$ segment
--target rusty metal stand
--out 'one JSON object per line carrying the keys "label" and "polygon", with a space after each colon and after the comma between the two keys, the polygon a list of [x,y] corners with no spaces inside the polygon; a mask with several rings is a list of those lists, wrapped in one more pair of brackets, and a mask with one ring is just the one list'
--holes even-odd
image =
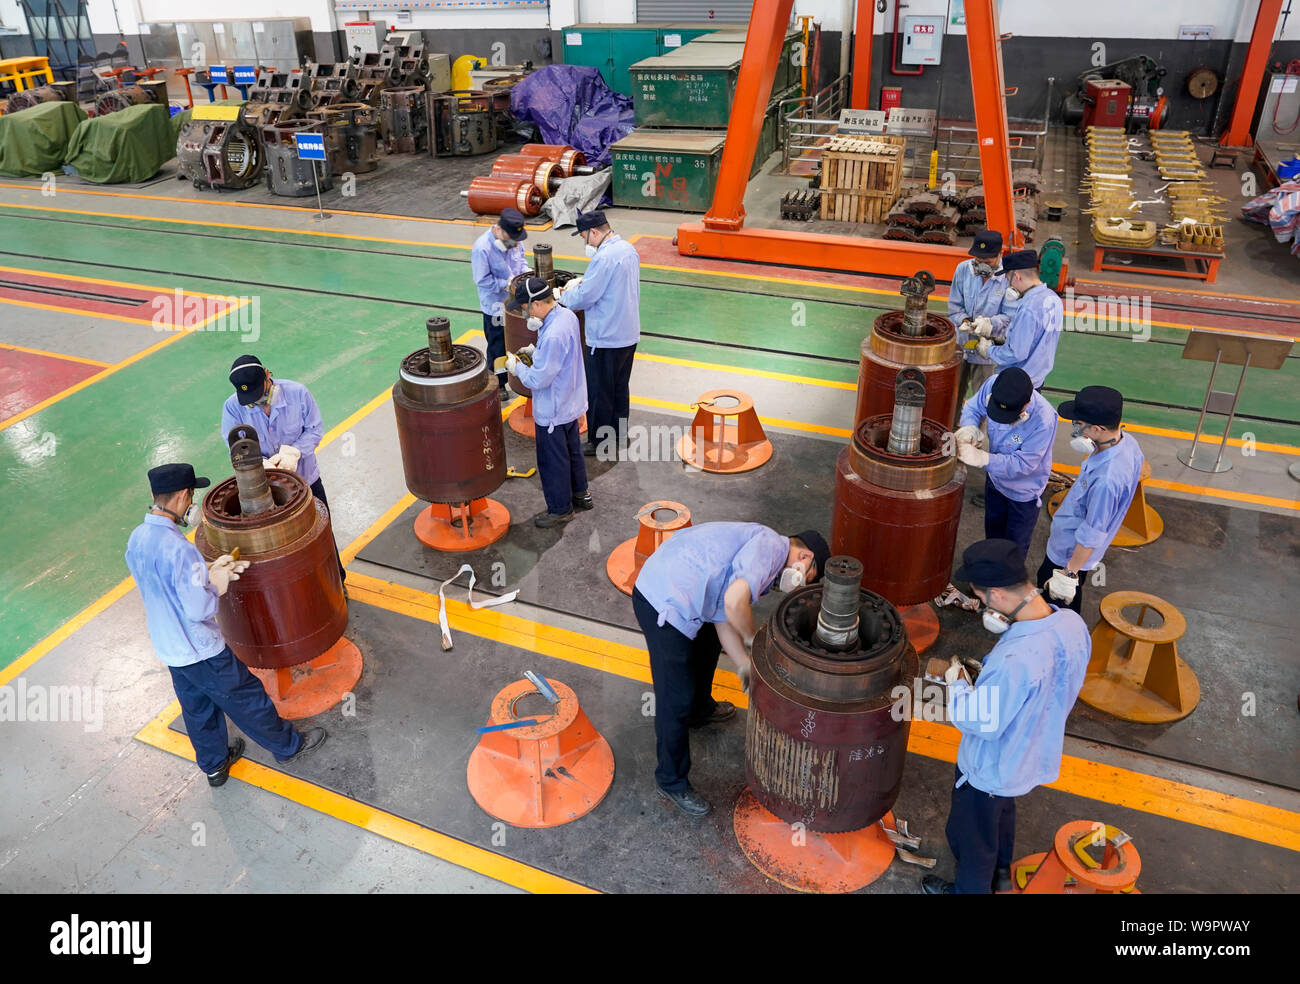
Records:
{"label": "rusty metal stand", "polygon": [[611,553],[607,560],[606,567],[607,574],[613,584],[624,594],[631,596],[638,575],[644,563],[674,532],[691,526],[691,513],[685,505],[674,501],[660,500],[648,504],[635,516],[640,524],[637,536],[621,543]]}
{"label": "rusty metal stand", "polygon": [[360,678],[363,665],[362,655],[358,647],[346,638],[341,638],[322,655],[304,663],[275,669],[249,668],[251,673],[261,681],[280,715],[287,720],[299,720],[320,714],[339,703],[352,689]]}
{"label": "rusty metal stand", "polygon": [[448,552],[466,552],[482,548],[502,538],[508,530],[510,522],[509,511],[504,505],[494,500],[484,497],[460,505],[433,504],[419,514],[414,523],[415,536],[425,545],[433,549]]}
{"label": "rusty metal stand", "polygon": [[678,453],[684,463],[707,472],[722,474],[742,473],[756,469],[770,460],[773,452],[772,442],[767,438],[750,396],[737,390],[720,389],[704,393],[694,406],[696,413],[689,431],[678,443]]}

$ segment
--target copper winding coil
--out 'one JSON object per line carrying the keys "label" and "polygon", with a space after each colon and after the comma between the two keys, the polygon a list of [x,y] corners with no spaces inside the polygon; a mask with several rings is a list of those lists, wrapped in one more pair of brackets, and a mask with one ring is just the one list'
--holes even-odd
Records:
{"label": "copper winding coil", "polygon": [[273,551],[294,543],[310,531],[316,519],[311,491],[305,482],[294,473],[278,469],[266,469],[266,476],[276,508],[253,516],[242,516],[236,478],[232,477],[217,484],[202,501],[202,526],[208,541],[222,553],[229,553],[237,547],[244,554],[255,554]]}
{"label": "copper winding coil", "polygon": [[491,177],[509,178],[520,181],[529,181],[545,196],[550,197],[563,175],[557,162],[522,154],[503,154],[494,161]]}
{"label": "copper winding coil", "polygon": [[924,332],[919,336],[910,336],[902,332],[904,311],[889,311],[877,317],[863,349],[864,354],[868,349],[877,355],[900,365],[937,365],[949,360],[956,349],[956,331],[950,319],[931,313],[927,314]]}
{"label": "copper winding coil", "polygon": [[921,420],[920,453],[912,455],[890,452],[887,447],[892,419],[892,414],[872,416],[859,424],[849,447],[850,463],[854,471],[865,480],[881,487],[901,491],[913,491],[936,488],[946,484],[953,476],[959,460],[942,452],[946,428],[930,419]]}
{"label": "copper winding coil", "polygon": [[478,214],[500,214],[504,208],[515,208],[524,215],[530,217],[539,214],[545,198],[530,179],[524,181],[516,178],[474,177],[469,186],[468,203],[471,210]]}
{"label": "copper winding coil", "polygon": [[521,155],[540,157],[558,164],[563,177],[569,177],[573,175],[575,167],[586,165],[586,158],[584,153],[571,146],[567,145],[525,144],[517,151]]}

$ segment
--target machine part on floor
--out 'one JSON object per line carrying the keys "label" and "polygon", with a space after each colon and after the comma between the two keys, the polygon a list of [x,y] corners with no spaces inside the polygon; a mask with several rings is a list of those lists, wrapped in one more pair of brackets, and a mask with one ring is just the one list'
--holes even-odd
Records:
{"label": "machine part on floor", "polygon": [[814,190],[788,192],[780,199],[780,217],[787,220],[800,221],[810,221],[820,207],[820,193]]}
{"label": "machine part on floor", "polygon": [[545,199],[551,197],[558,189],[559,184],[564,178],[557,163],[549,160],[521,154],[503,154],[494,161],[491,176],[532,182]]}
{"label": "machine part on floor", "polygon": [[97,97],[95,105],[95,116],[105,116],[133,105],[157,103],[166,107],[168,103],[166,82],[156,80],[141,82],[131,86],[108,90]]}
{"label": "machine part on floor", "polygon": [[[613,782],[615,765],[611,748],[583,712],[573,689],[556,679],[545,678],[554,701],[526,678],[506,686],[493,698],[487,726],[496,730],[483,731],[467,765],[467,781],[472,797],[486,813],[513,826],[534,829],[558,826],[588,814],[603,800]],[[519,723],[532,717],[541,722],[530,726]],[[519,709],[527,701],[528,711]],[[502,730],[503,725],[520,725]]]}
{"label": "machine part on floor", "polygon": [[916,367],[907,367],[899,372],[896,379],[896,400],[888,440],[888,449],[891,453],[909,455],[917,453],[920,446],[922,411],[926,400],[924,376]]}
{"label": "machine part on floor", "polygon": [[586,157],[584,153],[569,145],[526,144],[519,148],[518,153],[527,156],[539,157],[557,163],[564,177],[593,173],[595,169],[586,164]]}
{"label": "machine part on floor", "polygon": [[264,165],[264,152],[259,132],[245,119],[245,104],[233,105],[208,104],[194,107],[190,120],[180,130],[177,143],[177,158],[181,177],[192,182],[194,187],[237,190],[247,188],[260,181]]}
{"label": "machine part on floor", "polygon": [[502,505],[485,498],[502,484],[506,476],[504,436],[497,382],[482,353],[468,345],[452,345],[449,320],[436,316],[427,322],[428,345],[403,358],[392,392],[406,483],[411,494],[438,507],[422,512],[416,521],[417,537],[434,549],[457,551],[476,549],[505,535],[510,515]]}
{"label": "machine part on floor", "polygon": [[330,106],[358,101],[359,87],[356,70],[352,61],[340,63],[309,63],[302,74],[302,86],[307,90],[308,110],[318,110]]}
{"label": "machine part on floor", "polygon": [[721,389],[705,392],[692,407],[696,412],[689,430],[677,444],[678,455],[686,465],[711,473],[731,474],[751,471],[766,463],[772,457],[773,447],[766,435],[755,409],[752,397],[738,390]]}
{"label": "machine part on floor", "polygon": [[535,216],[540,212],[544,199],[543,193],[538,190],[531,180],[520,180],[516,178],[476,177],[471,180],[469,189],[461,193],[467,198],[470,209],[477,214],[500,214],[504,208],[514,208],[527,217]]}
{"label": "machine part on floor", "polygon": [[427,114],[428,106],[424,89],[410,86],[384,88],[380,96],[380,131],[384,136],[385,147],[389,154],[422,152],[428,149],[429,124]]}
{"label": "machine part on floor", "polygon": [[217,620],[225,640],[247,666],[265,669],[285,668],[319,658],[338,642],[347,626],[347,609],[328,511],[312,494],[306,482],[293,472],[264,468],[256,433],[246,427],[235,427],[228,436],[235,476],[218,483],[204,498],[195,544],[208,563],[237,549],[249,565],[218,602]]}
{"label": "machine part on floor", "polygon": [[312,99],[309,91],[302,86],[302,73],[261,72],[250,90],[246,115],[249,122],[258,127],[277,124],[283,120],[302,118],[312,107]]}
{"label": "machine part on floor", "polygon": [[76,102],[76,83],[71,81],[55,82],[14,93],[7,98],[6,115],[11,115],[24,109],[30,108],[44,102],[61,101]]}
{"label": "machine part on floor", "polygon": [[325,146],[330,173],[337,176],[349,173],[366,173],[377,169],[378,140],[378,111],[360,102],[333,105],[311,112],[308,118],[321,120],[325,125]]}
{"label": "machine part on floor", "polygon": [[906,306],[904,310],[887,312],[878,316],[860,349],[860,369],[854,427],[869,417],[892,412],[895,402],[895,388],[898,372],[905,367],[917,367],[924,375],[928,413],[931,419],[949,421],[954,419],[960,397],[959,384],[963,355],[956,343],[956,331],[948,318],[926,311],[926,300],[935,283],[929,272],[923,271],[904,281],[902,290]]}
{"label": "machine part on floor", "polygon": [[[896,686],[909,684],[919,674],[919,661],[896,609],[882,597],[861,587],[850,564],[840,570],[844,583],[835,585],[835,595],[847,592],[856,604],[857,640],[842,649],[827,649],[817,635],[825,615],[823,583],[796,589],[785,598],[754,639],[745,753],[748,788],[762,807],[786,823],[801,823],[810,834],[861,831],[874,837],[876,823],[892,809],[901,785],[911,715],[895,713]],[[794,864],[802,848],[786,852]]]}
{"label": "machine part on floor", "polygon": [[692,525],[690,510],[682,503],[666,500],[648,503],[634,518],[640,523],[637,536],[623,542],[612,551],[606,562],[606,573],[612,583],[625,595],[631,596],[638,576],[643,565],[659,546],[676,532]]}
{"label": "machine part on floor", "polygon": [[1046,209],[1046,219],[1049,221],[1061,221],[1065,211],[1068,207],[1068,202],[1063,199],[1050,199],[1043,202]]}
{"label": "machine part on floor", "polygon": [[930,417],[923,407],[916,451],[901,454],[890,447],[893,420],[902,408],[863,420],[855,430],[852,443],[838,455],[830,541],[832,552],[856,557],[864,566],[864,583],[897,606],[913,606],[914,617],[934,621],[934,613],[925,603],[942,594],[949,583],[966,480],[966,467],[948,453],[945,439],[949,428]]}
{"label": "machine part on floor", "polygon": [[494,152],[499,146],[498,132],[491,97],[484,93],[473,91],[458,90],[453,92],[427,94],[428,112],[428,124],[432,133],[431,150],[434,156],[472,156]]}
{"label": "machine part on floor", "polygon": [[[1088,820],[1078,820],[1066,824],[1057,831],[1051,851],[1032,854],[1015,861],[1012,866],[1013,888],[1011,894],[1140,894],[1136,882],[1141,872],[1141,859],[1130,836],[1111,825]],[[1100,848],[1101,858],[1095,857],[1092,852]]]}
{"label": "machine part on floor", "polygon": [[324,133],[324,124],[314,120],[294,119],[263,127],[261,131],[266,155],[265,175],[268,189],[274,194],[289,197],[303,197],[315,194],[318,181],[320,190],[329,190],[333,185],[328,159],[318,167],[316,161],[299,159],[294,134],[301,133]]}

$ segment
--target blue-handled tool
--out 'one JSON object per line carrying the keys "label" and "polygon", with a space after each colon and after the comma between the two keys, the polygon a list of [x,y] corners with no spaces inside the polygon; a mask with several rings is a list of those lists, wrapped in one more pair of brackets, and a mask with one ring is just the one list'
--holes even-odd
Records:
{"label": "blue-handled tool", "polygon": [[539,719],[523,719],[502,724],[481,727],[477,729],[477,733],[481,734],[528,726],[535,725],[540,723]]}
{"label": "blue-handled tool", "polygon": [[560,698],[556,692],[543,677],[530,670],[524,670],[524,676],[552,706],[558,705]]}

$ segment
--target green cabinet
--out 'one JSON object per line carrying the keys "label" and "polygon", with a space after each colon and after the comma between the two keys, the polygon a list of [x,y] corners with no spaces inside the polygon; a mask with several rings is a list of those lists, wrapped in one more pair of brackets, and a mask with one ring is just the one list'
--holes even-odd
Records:
{"label": "green cabinet", "polygon": [[[801,82],[801,67],[795,64],[795,44],[801,41],[802,35],[799,30],[791,30],[787,34],[783,44],[781,60],[774,78],[773,95]],[[747,34],[747,28],[718,30],[698,36],[691,43],[696,45],[705,44],[739,44],[743,47]]]}
{"label": "green cabinet", "polygon": [[742,45],[712,44],[697,47],[694,42],[668,54],[643,60],[633,65],[630,70],[636,123],[640,126],[718,128],[727,128],[742,54]]}
{"label": "green cabinet", "polygon": [[657,130],[638,130],[611,146],[611,193],[615,206],[646,208],[703,213],[711,206],[724,143],[725,134],[705,132],[677,132]]}
{"label": "green cabinet", "polygon": [[605,82],[612,89],[630,97],[632,90],[627,68],[639,60],[660,55],[662,30],[659,25],[578,24],[561,30],[564,63],[599,68]]}

